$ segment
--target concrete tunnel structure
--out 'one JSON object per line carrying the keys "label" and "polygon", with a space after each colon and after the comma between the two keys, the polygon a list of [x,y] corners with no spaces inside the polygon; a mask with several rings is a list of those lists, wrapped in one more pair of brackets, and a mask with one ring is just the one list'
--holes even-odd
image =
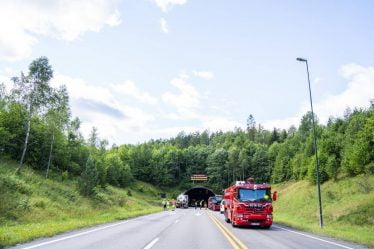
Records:
{"label": "concrete tunnel structure", "polygon": [[208,199],[209,197],[217,195],[212,191],[212,190],[206,187],[201,186],[197,186],[189,189],[182,194],[187,195],[188,195],[189,199],[189,206],[194,206],[194,202],[204,200],[204,201],[207,205]]}

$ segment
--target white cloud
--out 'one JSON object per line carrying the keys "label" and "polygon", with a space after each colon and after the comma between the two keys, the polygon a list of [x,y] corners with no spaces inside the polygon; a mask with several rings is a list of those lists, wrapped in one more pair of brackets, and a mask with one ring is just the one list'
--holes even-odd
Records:
{"label": "white cloud", "polygon": [[313,85],[318,85],[321,81],[322,79],[320,77],[316,77],[312,82]]}
{"label": "white cloud", "polygon": [[322,122],[326,122],[330,116],[341,116],[344,112],[347,107],[368,107],[370,99],[374,98],[374,67],[365,67],[355,64],[350,64],[342,66],[340,73],[343,77],[349,81],[347,87],[344,91],[337,95],[329,95],[323,100],[315,104],[316,113]]}
{"label": "white cloud", "polygon": [[214,75],[212,72],[206,71],[193,71],[193,73],[194,75],[203,79],[209,80],[213,79]]}
{"label": "white cloud", "polygon": [[[355,64],[349,64],[342,66],[339,72],[342,77],[349,81],[348,82],[346,89],[341,93],[334,95],[327,95],[324,99],[314,103],[314,111],[321,123],[326,123],[331,116],[335,117],[343,115],[347,107],[353,108],[368,107],[372,98],[374,98],[374,67],[365,67]],[[290,117],[283,119],[266,121],[263,124],[265,128],[270,129],[274,127],[281,128],[287,128],[292,125],[298,125],[302,116],[308,111],[310,110],[309,102],[304,102],[301,106],[300,110],[294,117]]]}
{"label": "white cloud", "polygon": [[98,128],[101,138],[105,138],[112,142],[119,144],[123,143],[138,142],[142,135],[142,131],[148,129],[149,123],[155,120],[154,115],[138,107],[126,105],[121,96],[117,97],[114,93],[120,93],[113,88],[92,85],[81,79],[67,76],[56,73],[51,85],[56,87],[62,84],[66,85],[69,93],[72,112],[74,116],[78,116],[82,120],[82,125],[81,129],[83,134],[87,137],[93,126]]}
{"label": "white cloud", "polygon": [[0,83],[2,83],[4,84],[7,91],[8,91],[12,88],[13,84],[12,80],[11,82],[11,77],[13,77],[17,74],[14,69],[13,69],[9,67],[6,67],[2,70],[0,70]]}
{"label": "white cloud", "polygon": [[171,9],[174,5],[183,5],[187,3],[187,0],[150,0],[152,1],[164,12],[166,12]]}
{"label": "white cloud", "polygon": [[5,60],[13,61],[25,58],[31,55],[33,46],[38,43],[38,37],[41,35],[69,41],[77,40],[84,32],[92,31],[96,32],[100,31],[105,25],[112,26],[117,26],[121,22],[119,13],[116,8],[118,0],[95,0],[91,1],[83,0],[77,0],[73,1],[67,0],[46,1],[42,0],[29,1],[17,0],[5,0],[0,2],[0,59]]}
{"label": "white cloud", "polygon": [[138,89],[134,83],[134,82],[128,80],[125,83],[121,84],[111,84],[110,87],[115,91],[118,93],[127,95],[133,97],[141,102],[154,105],[158,103],[158,99],[157,98],[150,95],[149,93],[141,91],[139,88]]}
{"label": "white cloud", "polygon": [[164,18],[161,18],[160,21],[160,25],[161,29],[164,33],[168,33],[169,31],[168,27],[167,22]]}
{"label": "white cloud", "polygon": [[179,77],[174,79],[169,83],[179,90],[179,93],[166,92],[162,95],[162,99],[165,103],[170,105],[176,108],[178,113],[179,114],[175,116],[182,115],[185,117],[196,117],[196,110],[199,106],[201,97],[199,93],[194,86],[190,84],[186,81],[189,76],[183,74]]}
{"label": "white cloud", "polygon": [[[176,112],[163,114],[163,118],[167,119],[184,121],[185,122],[190,122],[194,120],[195,126],[184,127],[183,130],[187,132],[209,130],[214,131],[219,130],[226,131],[234,129],[236,127],[244,127],[243,123],[238,122],[230,117],[230,114],[224,113],[223,109],[217,111],[221,112],[216,115],[204,114],[208,108],[202,106],[203,97],[194,86],[187,82],[189,76],[184,72],[170,82],[174,87],[178,89],[178,93],[167,92],[163,94],[162,99],[165,103],[175,108]],[[177,135],[177,131],[170,135]],[[174,131],[172,127],[168,131]]]}
{"label": "white cloud", "polygon": [[217,130],[228,131],[235,129],[233,128],[239,127],[243,128],[245,124],[236,121],[228,117],[222,116],[201,116],[203,130],[207,129],[213,131],[219,131]]}

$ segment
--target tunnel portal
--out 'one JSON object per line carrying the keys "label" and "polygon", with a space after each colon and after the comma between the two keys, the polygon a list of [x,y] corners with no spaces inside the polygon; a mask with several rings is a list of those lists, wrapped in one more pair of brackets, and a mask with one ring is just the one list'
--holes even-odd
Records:
{"label": "tunnel portal", "polygon": [[208,199],[209,197],[214,196],[215,196],[215,193],[211,190],[205,187],[194,187],[184,192],[184,195],[188,195],[189,202],[189,206],[195,206],[195,201],[199,201],[204,200],[204,201],[207,205]]}

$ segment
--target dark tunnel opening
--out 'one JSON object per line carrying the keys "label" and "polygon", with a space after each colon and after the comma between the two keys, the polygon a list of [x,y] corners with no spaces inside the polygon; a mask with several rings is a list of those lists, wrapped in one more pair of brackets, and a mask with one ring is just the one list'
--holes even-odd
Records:
{"label": "dark tunnel opening", "polygon": [[212,196],[215,196],[215,193],[211,190],[207,188],[203,187],[195,187],[188,190],[183,194],[188,195],[189,202],[189,206],[195,206],[195,202],[197,201],[200,203],[201,199],[202,201],[203,199],[206,206],[208,202],[208,198]]}

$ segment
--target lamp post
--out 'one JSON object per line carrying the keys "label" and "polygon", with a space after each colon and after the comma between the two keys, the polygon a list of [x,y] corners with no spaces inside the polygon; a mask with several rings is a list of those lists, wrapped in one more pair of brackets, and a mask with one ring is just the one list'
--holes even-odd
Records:
{"label": "lamp post", "polygon": [[310,83],[310,79],[309,72],[308,63],[307,59],[301,58],[297,58],[297,61],[304,62],[306,63],[307,75],[308,79],[309,93],[311,109],[312,117],[313,130],[314,138],[315,159],[316,161],[316,169],[317,187],[318,195],[319,211],[320,227],[323,228],[323,221],[322,208],[321,193],[320,188],[319,169],[319,165],[317,149],[317,143],[316,132],[314,114],[312,100],[311,87]]}

